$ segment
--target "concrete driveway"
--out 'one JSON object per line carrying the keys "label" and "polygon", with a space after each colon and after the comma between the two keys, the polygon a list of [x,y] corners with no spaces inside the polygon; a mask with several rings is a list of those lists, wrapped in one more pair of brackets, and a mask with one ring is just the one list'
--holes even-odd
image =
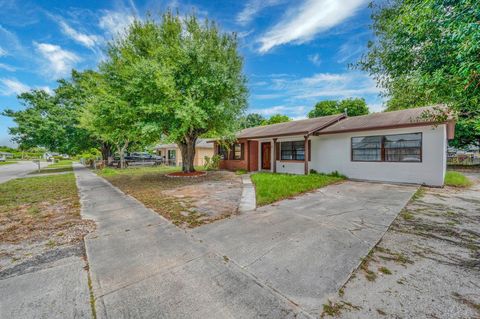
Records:
{"label": "concrete driveway", "polygon": [[416,186],[405,186],[349,181],[344,183],[329,186],[314,192],[272,205],[266,206],[232,219],[198,228],[192,231],[192,235],[203,243],[207,248],[227,257],[244,271],[283,296],[313,316],[318,316],[330,295],[337,292],[370,249],[377,243],[416,190]]}
{"label": "concrete driveway", "polygon": [[87,256],[98,318],[257,318],[307,318],[318,317],[326,298],[341,286],[363,257],[380,238],[415,191],[417,187],[354,182],[333,185],[312,193],[188,231],[179,229],[132,198],[124,194],[99,177],[84,169],[76,169],[77,181],[81,193],[82,215],[97,221],[97,230],[85,237]]}
{"label": "concrete driveway", "polygon": [[[9,180],[22,177],[35,170],[38,168],[37,164],[32,161],[20,161],[17,163],[0,166],[0,183],[3,183]],[[42,167],[47,165],[45,162],[41,162]]]}

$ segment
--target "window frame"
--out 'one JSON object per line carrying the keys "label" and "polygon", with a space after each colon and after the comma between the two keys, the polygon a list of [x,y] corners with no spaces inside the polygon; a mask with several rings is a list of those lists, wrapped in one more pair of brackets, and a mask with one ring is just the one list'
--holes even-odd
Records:
{"label": "window frame", "polygon": [[[412,132],[410,133],[388,134],[376,135],[356,136],[352,136],[350,140],[350,156],[351,162],[361,162],[384,163],[423,163],[423,132]],[[388,136],[409,135],[412,134],[420,134],[420,146],[418,147],[420,151],[419,157],[420,157],[419,161],[410,160],[408,161],[400,161],[386,160],[385,153],[386,155],[385,148],[385,138]],[[375,137],[379,137],[377,136],[381,137],[380,152],[380,160],[357,160],[353,158],[353,150],[354,152],[353,143],[353,138]]]}
{"label": "window frame", "polygon": [[[305,144],[304,140],[297,140],[293,141],[284,141],[278,142],[279,144],[279,161],[284,162],[304,162],[305,160]],[[291,143],[292,147],[292,148],[287,150],[292,152],[292,158],[293,159],[283,159],[282,157],[284,149],[282,148],[282,144],[284,144],[285,143]],[[297,143],[302,145],[303,149],[303,159],[299,159],[293,158],[294,157],[293,154],[296,158],[296,149],[294,148],[293,147],[294,143]]]}
{"label": "window frame", "polygon": [[[232,160],[244,160],[244,143],[234,143],[233,145],[232,143],[232,147],[231,151],[232,155]],[[235,152],[236,154],[236,150],[234,149],[238,146],[240,149],[240,157],[237,158]]]}

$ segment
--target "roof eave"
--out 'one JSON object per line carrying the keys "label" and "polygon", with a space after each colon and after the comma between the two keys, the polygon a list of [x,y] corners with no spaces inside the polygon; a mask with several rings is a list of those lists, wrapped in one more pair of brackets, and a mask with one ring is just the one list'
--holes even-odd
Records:
{"label": "roof eave", "polygon": [[314,133],[315,136],[322,135],[336,134],[354,132],[377,130],[402,128],[415,127],[423,126],[436,125],[447,124],[447,122],[416,122],[418,123],[397,124],[393,125],[389,125],[369,127],[356,128],[352,129],[342,130],[341,129],[333,131],[322,132],[322,131]]}

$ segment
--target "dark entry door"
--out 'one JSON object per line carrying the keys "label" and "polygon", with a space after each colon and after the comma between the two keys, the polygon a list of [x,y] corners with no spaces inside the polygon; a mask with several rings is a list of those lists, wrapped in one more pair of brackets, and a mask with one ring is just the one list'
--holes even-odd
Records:
{"label": "dark entry door", "polygon": [[269,142],[265,143],[262,143],[261,145],[262,153],[261,151],[262,163],[262,169],[269,170],[271,169],[271,143]]}

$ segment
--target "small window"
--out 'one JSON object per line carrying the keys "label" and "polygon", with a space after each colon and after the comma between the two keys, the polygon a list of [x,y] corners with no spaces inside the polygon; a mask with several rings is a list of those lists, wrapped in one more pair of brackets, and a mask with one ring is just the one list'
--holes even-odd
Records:
{"label": "small window", "polygon": [[305,152],[304,141],[295,141],[291,142],[281,142],[280,145],[281,152],[280,153],[280,159],[283,160],[299,160],[304,161],[305,159]]}
{"label": "small window", "polygon": [[217,148],[217,153],[220,157],[223,160],[228,159],[228,151],[226,147],[221,145],[218,145]]}
{"label": "small window", "polygon": [[378,136],[354,137],[351,139],[352,155],[352,161],[371,161],[394,162],[422,162],[422,133],[409,133],[407,134],[402,134]]}
{"label": "small window", "polygon": [[242,160],[243,158],[243,144],[237,144],[239,143],[235,144],[234,143],[232,150],[233,148],[233,159],[236,160]]}

